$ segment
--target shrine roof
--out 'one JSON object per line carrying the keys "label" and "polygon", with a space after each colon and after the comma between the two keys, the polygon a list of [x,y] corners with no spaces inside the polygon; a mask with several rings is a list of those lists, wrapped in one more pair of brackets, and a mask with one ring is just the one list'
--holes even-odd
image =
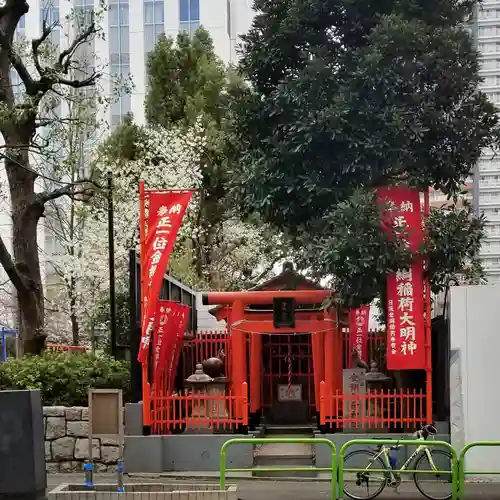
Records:
{"label": "shrine roof", "polygon": [[[316,282],[305,277],[301,274],[294,270],[292,263],[285,263],[281,273],[266,281],[247,290],[248,291],[277,290],[323,290],[324,288]],[[208,311],[210,314],[215,315],[223,306],[216,306]]]}
{"label": "shrine roof", "polygon": [[283,264],[283,271],[274,277],[264,282],[249,289],[248,291],[273,290],[323,290],[324,288],[314,281],[308,279],[299,273],[295,271],[293,267],[288,263]]}

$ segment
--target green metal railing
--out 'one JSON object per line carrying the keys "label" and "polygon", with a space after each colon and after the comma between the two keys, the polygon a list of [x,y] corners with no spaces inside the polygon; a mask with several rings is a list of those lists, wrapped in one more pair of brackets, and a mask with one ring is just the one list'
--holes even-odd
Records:
{"label": "green metal railing", "polygon": [[[254,473],[271,472],[331,472],[331,500],[343,500],[344,478],[344,472],[362,472],[366,469],[344,467],[344,461],[347,449],[357,445],[365,445],[378,446],[382,444],[389,446],[397,444],[404,446],[414,446],[445,447],[452,457],[451,470],[439,472],[451,474],[452,494],[452,500],[460,500],[464,497],[465,474],[488,475],[500,475],[500,471],[465,471],[465,456],[470,449],[476,447],[500,447],[500,441],[481,441],[470,443],[463,448],[458,456],[455,448],[445,441],[400,440],[386,439],[357,439],[346,442],[339,450],[338,465],[335,443],[325,438],[243,438],[229,440],[222,445],[220,453],[220,488],[225,489],[227,473],[250,472]],[[227,449],[234,444],[254,445],[259,444],[309,444],[314,445],[323,444],[331,448],[331,467],[260,467],[238,468],[227,468]],[[436,473],[432,470],[391,469],[396,473]],[[387,469],[370,469],[370,472],[387,472]]]}
{"label": "green metal railing", "polygon": [[[336,460],[336,448],[333,442],[325,438],[240,438],[227,441],[222,445],[220,453],[220,486],[221,490],[225,489],[226,479],[226,473],[231,472],[231,473],[242,472],[246,473],[250,472],[254,473],[269,472],[286,472],[325,471],[330,472],[332,476],[331,483],[331,500],[336,500],[336,486],[337,476],[336,471],[337,467]],[[227,448],[237,444],[253,445],[258,444],[309,444],[314,445],[323,444],[329,446],[331,450],[331,466],[327,468],[317,467],[313,466],[309,467],[269,467],[235,468],[230,469],[226,467],[227,455]]]}
{"label": "green metal railing", "polygon": [[[430,447],[434,447],[441,446],[447,449],[450,453],[452,457],[451,471],[439,471],[444,472],[451,473],[452,491],[452,500],[458,500],[459,485],[458,482],[458,462],[456,450],[448,443],[444,441],[426,441],[411,439],[413,440],[402,440],[398,441],[391,439],[382,439],[357,439],[349,441],[340,448],[338,464],[338,482],[339,500],[343,500],[344,480],[344,472],[364,472],[365,469],[352,468],[346,469],[344,467],[345,451],[349,448],[355,445],[371,445],[378,446],[383,444],[388,446],[392,446],[396,444],[407,446],[420,446],[424,445]],[[435,471],[415,470],[406,469],[402,470],[391,469],[394,473],[435,473]],[[370,469],[370,472],[387,472],[387,469]]]}
{"label": "green metal railing", "polygon": [[464,494],[465,486],[465,474],[490,475],[500,475],[500,471],[465,471],[465,456],[468,451],[472,448],[477,447],[500,447],[500,441],[480,441],[467,444],[461,451],[458,458],[458,497],[459,499],[463,498]]}

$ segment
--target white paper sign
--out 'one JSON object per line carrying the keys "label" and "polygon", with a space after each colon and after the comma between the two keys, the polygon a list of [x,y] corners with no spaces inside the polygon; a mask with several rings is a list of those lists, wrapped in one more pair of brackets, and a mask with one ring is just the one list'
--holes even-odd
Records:
{"label": "white paper sign", "polygon": [[302,401],[302,384],[293,384],[289,387],[288,385],[280,384],[278,387],[278,401]]}

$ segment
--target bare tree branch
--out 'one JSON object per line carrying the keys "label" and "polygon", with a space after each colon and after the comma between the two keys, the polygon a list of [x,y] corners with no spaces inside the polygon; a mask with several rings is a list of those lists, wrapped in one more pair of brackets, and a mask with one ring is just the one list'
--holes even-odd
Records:
{"label": "bare tree branch", "polygon": [[49,37],[56,24],[48,25],[45,19],[42,23],[42,35],[38,38],[32,39],[31,43],[32,47],[33,61],[36,69],[42,78],[46,70],[46,69],[41,66],[39,55],[39,48],[44,41]]}
{"label": "bare tree branch", "polygon": [[[54,123],[54,118],[45,118],[43,119],[37,119],[36,122],[35,126],[36,128],[40,128],[45,127]],[[57,117],[58,122],[68,124],[75,123],[79,121],[75,118],[67,117]]]}
{"label": "bare tree branch", "polygon": [[34,81],[25,65],[17,53],[14,49],[11,41],[8,36],[3,29],[0,28],[0,47],[7,52],[9,60],[13,67],[14,67],[26,88],[26,92],[29,94],[31,93],[34,86]]}
{"label": "bare tree branch", "polygon": [[81,88],[93,85],[102,75],[99,73],[95,72],[87,78],[81,79],[71,79],[73,80],[63,78],[59,76],[54,83],[68,86],[74,88]]}
{"label": "bare tree branch", "polygon": [[96,34],[99,30],[93,22],[81,33],[77,36],[69,48],[62,51],[58,58],[58,62],[52,67],[43,67],[40,61],[39,49],[41,45],[50,35],[56,24],[48,25],[44,20],[42,28],[42,33],[40,37],[32,40],[32,52],[34,65],[40,76],[40,80],[28,82],[31,92],[28,91],[28,85],[24,82],[26,86],[28,94],[34,95],[36,94],[39,99],[50,90],[54,90],[54,86],[58,84],[68,86],[74,88],[81,88],[93,85],[102,74],[95,72],[91,75],[83,79],[73,79],[61,77],[61,73],[67,75],[69,71],[73,55],[77,48],[88,41],[92,35]]}
{"label": "bare tree branch", "polygon": [[64,196],[67,196],[71,198],[77,198],[80,196],[85,196],[92,195],[95,190],[101,188],[98,184],[90,180],[78,180],[71,184],[69,184],[55,190],[38,193],[36,198],[36,203],[44,204],[51,200],[55,200]]}
{"label": "bare tree branch", "polygon": [[23,277],[15,265],[11,256],[2,238],[0,236],[0,262],[2,265],[11,281],[17,290],[24,293],[27,289],[27,285]]}
{"label": "bare tree branch", "polygon": [[72,61],[72,58],[79,46],[85,43],[91,36],[99,31],[96,27],[95,23],[93,21],[79,36],[75,38],[69,47],[61,52],[58,58],[58,61],[55,67],[55,69],[67,75]]}

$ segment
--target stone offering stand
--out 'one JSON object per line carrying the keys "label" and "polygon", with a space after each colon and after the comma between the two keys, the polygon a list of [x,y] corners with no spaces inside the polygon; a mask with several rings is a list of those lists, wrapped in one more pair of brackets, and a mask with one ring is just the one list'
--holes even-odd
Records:
{"label": "stone offering stand", "polygon": [[[45,440],[45,459],[48,473],[63,473],[83,470],[83,465],[89,456],[88,427],[88,407],[67,407],[51,406],[43,408]],[[93,442],[93,455],[96,472],[115,471],[117,461],[119,457],[119,448],[117,440],[108,438],[95,438]]]}
{"label": "stone offering stand", "polygon": [[120,493],[116,492],[116,485],[107,484],[97,485],[91,488],[87,489],[81,485],[67,484],[63,484],[57,487],[49,493],[48,500],[136,500],[140,498],[142,500],[237,500],[237,487],[229,485],[225,490],[221,490],[218,484],[177,484],[145,483],[143,484],[125,484],[125,491]]}

